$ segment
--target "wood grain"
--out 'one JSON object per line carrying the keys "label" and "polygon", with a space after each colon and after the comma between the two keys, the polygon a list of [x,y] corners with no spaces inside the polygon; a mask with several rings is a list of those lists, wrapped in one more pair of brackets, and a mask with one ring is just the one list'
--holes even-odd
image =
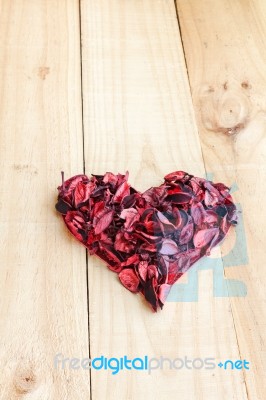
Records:
{"label": "wood grain", "polygon": [[61,353],[66,357],[85,357],[88,353],[86,267],[85,252],[66,232],[60,217],[55,213],[56,188],[61,182],[60,172],[63,168],[68,176],[81,172],[83,167],[81,103],[79,12],[78,1],[46,1],[42,0],[16,1],[1,0],[0,7],[0,161],[1,174],[0,197],[0,281],[1,303],[0,336],[0,362],[1,366],[0,399],[89,399],[90,391],[88,371],[75,371],[55,369],[54,358],[57,353]]}
{"label": "wood grain", "polygon": [[[207,0],[200,1],[177,0],[178,9],[187,64],[205,163],[208,170],[214,174],[216,179],[232,184],[235,182],[238,188],[234,195],[242,208],[246,241],[242,243],[242,252],[247,252],[248,257],[237,266],[225,270],[226,277],[242,280],[247,285],[247,297],[231,298],[231,303],[241,358],[249,360],[251,367],[249,371],[244,371],[248,398],[261,400],[265,399],[266,389],[265,381],[266,353],[265,342],[266,336],[265,279],[265,249],[266,233],[265,229],[266,211],[264,204],[266,193],[265,181],[266,177],[266,99],[265,95],[266,85],[266,3],[262,0],[235,1],[217,0],[211,2]],[[222,250],[225,255],[229,249],[226,243]],[[235,252],[235,260],[241,255]]]}
{"label": "wood grain", "polygon": [[[80,0],[53,1],[45,0],[12,1],[2,0],[0,4],[0,164],[1,172],[0,199],[0,368],[0,399],[90,399],[109,399],[208,399],[264,400],[266,391],[264,379],[266,314],[265,307],[265,210],[264,206],[266,169],[265,67],[266,7],[264,0],[231,1],[227,0],[176,0],[186,58],[186,64],[173,0]],[[153,315],[142,298],[123,289],[116,276],[92,256],[88,261],[89,298],[87,298],[86,252],[67,232],[54,207],[61,170],[65,170],[66,177],[83,172],[83,158],[87,174],[130,171],[129,182],[140,190],[160,184],[165,174],[181,168],[201,177],[207,172],[217,181],[222,181],[235,188],[234,197],[242,209],[243,225],[239,232],[232,231],[223,245],[212,253],[217,269],[193,268],[199,295],[198,301],[167,301],[163,311]],[[143,371],[121,371],[114,376],[111,371],[93,371],[55,367],[55,356],[60,353],[66,358],[100,357],[153,357],[184,358],[247,359],[250,363],[250,371],[169,369],[167,360],[163,370]],[[232,278],[247,285],[247,297],[216,297],[217,271],[226,277],[219,276],[227,296]],[[189,273],[176,286],[180,292],[183,285],[192,281]],[[240,247],[235,246],[242,231]],[[228,265],[228,253],[233,257]]]}
{"label": "wood grain", "polygon": [[[142,190],[161,183],[165,174],[180,169],[186,170],[199,176],[204,176],[204,165],[193,110],[175,9],[174,1],[156,0],[135,1],[105,0],[81,0],[81,8],[85,162],[87,174],[130,171],[130,181],[134,187]],[[238,359],[239,355],[229,298],[213,298],[212,271],[199,272],[199,302],[168,302],[162,312],[153,315],[139,297],[125,290],[120,284],[116,275],[111,272],[99,261],[89,257],[89,303],[91,356],[119,357],[126,355],[130,358],[147,355],[151,357],[188,358],[209,357],[218,358],[225,357]],[[95,398],[122,399],[158,399],[181,398],[186,400],[197,399],[247,399],[242,373],[228,374],[221,370],[171,370],[167,368],[148,373],[141,371],[123,371],[113,376],[110,371],[92,371],[92,393]],[[221,263],[219,250],[216,263]]]}

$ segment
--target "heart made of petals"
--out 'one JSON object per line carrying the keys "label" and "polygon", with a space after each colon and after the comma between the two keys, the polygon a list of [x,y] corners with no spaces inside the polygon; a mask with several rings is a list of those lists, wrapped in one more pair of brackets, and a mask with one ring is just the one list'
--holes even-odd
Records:
{"label": "heart made of petals", "polygon": [[173,284],[199,259],[210,254],[211,249],[222,241],[231,226],[237,224],[237,210],[227,187],[222,183],[215,183],[189,174],[183,171],[177,171],[164,176],[164,182],[160,186],[151,188],[142,193],[131,187],[128,181],[128,171],[125,175],[108,172],[104,175],[76,175],[65,181],[58,188],[59,193],[56,208],[62,215],[65,223],[70,231],[89,251],[91,255],[95,254],[106,263],[109,269],[117,273],[122,284],[133,293],[141,292],[154,311],[163,306]]}

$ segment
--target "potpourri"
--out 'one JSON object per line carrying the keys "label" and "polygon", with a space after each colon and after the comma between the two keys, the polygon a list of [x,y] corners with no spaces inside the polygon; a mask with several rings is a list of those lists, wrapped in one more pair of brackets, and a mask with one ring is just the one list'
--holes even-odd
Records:
{"label": "potpourri", "polygon": [[211,249],[223,240],[231,225],[237,225],[237,209],[229,192],[229,188],[222,183],[216,183],[194,176],[183,171],[177,171],[164,176],[164,183],[157,187],[152,187],[142,193],[133,188],[128,182],[128,171],[125,175],[108,172],[103,175],[77,175],[65,181],[62,172],[63,182],[58,188],[59,193],[56,208],[63,218],[69,230],[89,251],[91,255],[95,254],[106,263],[109,269],[117,273],[121,282],[129,291],[143,295],[154,311],[163,307],[172,285],[199,259],[210,254]]}

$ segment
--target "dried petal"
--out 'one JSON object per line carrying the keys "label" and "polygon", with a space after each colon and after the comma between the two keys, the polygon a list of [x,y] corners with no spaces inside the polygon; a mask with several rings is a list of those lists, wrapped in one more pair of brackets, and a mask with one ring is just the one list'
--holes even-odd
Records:
{"label": "dried petal", "polygon": [[184,204],[190,202],[191,198],[191,195],[189,193],[181,192],[179,193],[178,193],[170,195],[167,196],[167,200],[168,200],[175,204]]}
{"label": "dried petal", "polygon": [[191,207],[191,215],[196,225],[200,226],[203,224],[205,217],[205,210],[202,204],[200,203],[193,203]]}
{"label": "dried petal", "polygon": [[117,190],[113,198],[113,202],[116,203],[114,202],[118,203],[122,201],[124,197],[128,196],[130,193],[130,187],[129,185],[126,181],[122,183]]}
{"label": "dried petal", "polygon": [[179,265],[178,260],[176,260],[174,261],[169,263],[168,273],[167,282],[167,283],[171,285],[175,283],[182,275],[182,272],[180,272],[180,268]]}
{"label": "dried petal", "polygon": [[206,210],[205,215],[205,220],[204,222],[208,224],[216,224],[218,221],[218,216],[216,212],[212,210]]}
{"label": "dried petal", "polygon": [[132,208],[127,208],[129,209],[125,209],[121,212],[120,217],[121,218],[126,220],[124,224],[124,228],[127,230],[132,230],[135,223],[139,220],[140,216],[140,215],[136,209]]}
{"label": "dried petal", "polygon": [[130,269],[126,268],[128,269],[123,269],[118,275],[121,282],[127,289],[134,293],[138,292],[139,280],[137,276],[134,271],[135,270]]}
{"label": "dried petal", "polygon": [[173,240],[169,239],[163,239],[161,249],[160,247],[160,251],[159,249],[160,254],[169,255],[173,255],[178,253],[179,252],[177,244]]}
{"label": "dried petal", "polygon": [[116,236],[114,246],[114,248],[118,251],[124,252],[130,254],[135,248],[135,244],[134,239],[133,237],[131,241],[126,238],[124,233],[120,231],[119,231]]}
{"label": "dried petal", "polygon": [[186,244],[192,239],[194,231],[194,227],[193,223],[188,223],[182,230],[179,239],[179,244],[181,245]]}
{"label": "dried petal", "polygon": [[146,281],[148,269],[148,262],[146,261],[141,261],[138,265],[138,270],[140,277],[143,281]]}
{"label": "dried petal", "polygon": [[68,213],[67,212],[71,210],[72,207],[65,201],[61,198],[60,197],[58,201],[55,206],[55,207],[57,211],[64,215]]}
{"label": "dried petal", "polygon": [[98,220],[98,221],[95,227],[95,235],[97,235],[99,234],[108,228],[113,219],[114,211],[112,210],[108,211]]}
{"label": "dried petal", "polygon": [[91,183],[85,184],[81,181],[77,183],[77,184],[74,191],[74,204],[76,208],[80,207],[81,206],[88,201],[89,198],[95,188],[95,183]]}
{"label": "dried petal", "polygon": [[158,218],[163,224],[170,225],[174,228],[174,226],[162,212],[158,211],[157,214]]}
{"label": "dried petal", "polygon": [[68,211],[64,218],[66,224],[71,233],[79,240],[82,242],[84,241],[81,231],[83,230],[83,226],[85,222],[83,218],[82,214],[77,211]]}
{"label": "dried petal", "polygon": [[186,172],[182,171],[176,171],[174,172],[169,174],[164,177],[165,180],[168,181],[177,181],[181,180],[187,175]]}
{"label": "dried petal", "polygon": [[219,199],[218,199],[217,195],[213,192],[211,192],[207,190],[205,192],[205,196],[204,200],[207,207],[213,207],[217,204]]}
{"label": "dried petal", "polygon": [[156,292],[156,282],[154,278],[146,282],[144,290],[145,299],[150,303],[154,311],[157,311],[158,304]]}
{"label": "dried petal", "polygon": [[195,247],[197,248],[201,248],[207,245],[213,238],[219,230],[219,228],[213,228],[209,229],[204,229],[197,232],[194,236],[193,242]]}

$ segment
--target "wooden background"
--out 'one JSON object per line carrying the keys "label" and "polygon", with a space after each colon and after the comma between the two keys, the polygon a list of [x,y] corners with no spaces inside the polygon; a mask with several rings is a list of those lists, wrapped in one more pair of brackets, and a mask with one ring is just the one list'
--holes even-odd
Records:
{"label": "wooden background", "polygon": [[[0,0],[0,160],[1,174],[0,197],[0,372],[0,398],[4,400],[99,399],[265,400],[266,334],[265,255],[266,189],[266,0],[176,0],[128,0],[56,0]],[[248,258],[246,264],[223,269],[225,278],[243,281],[248,289],[246,297],[215,297],[213,293],[213,272],[209,270],[198,271],[199,298],[197,302],[167,302],[162,312],[153,315],[142,300],[124,289],[114,274],[95,258],[86,258],[85,250],[69,235],[54,208],[61,169],[68,177],[83,172],[84,167],[86,174],[129,171],[131,184],[141,190],[161,183],[165,174],[180,169],[201,176],[212,172],[214,180],[238,186],[233,198],[242,206]],[[123,371],[113,376],[110,371],[54,369],[54,356],[59,353],[67,357],[134,357],[147,355],[151,357],[213,357],[218,360],[243,359],[250,361],[250,370],[169,370]],[[218,261],[234,247],[235,233],[231,232],[224,244],[214,251]]]}

